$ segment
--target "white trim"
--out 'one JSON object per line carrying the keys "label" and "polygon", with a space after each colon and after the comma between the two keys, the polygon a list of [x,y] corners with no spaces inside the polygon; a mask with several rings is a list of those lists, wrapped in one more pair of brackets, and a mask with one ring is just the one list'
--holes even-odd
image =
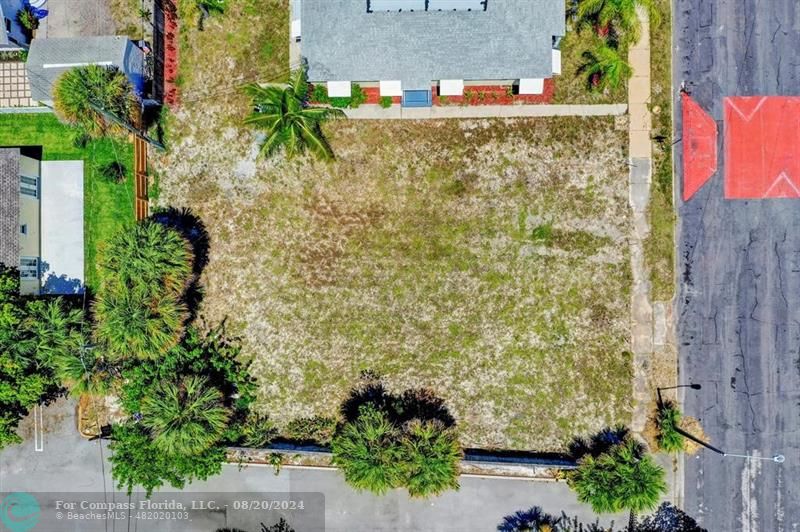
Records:
{"label": "white trim", "polygon": [[562,74],[562,64],[561,51],[558,49],[552,49],[552,68],[553,74],[558,75]]}
{"label": "white trim", "polygon": [[543,94],[544,88],[544,79],[540,78],[524,78],[520,79],[519,88],[519,94],[524,95],[538,95]]}
{"label": "white trim", "polygon": [[111,66],[114,64],[113,61],[102,61],[100,62],[69,63],[43,64],[42,67],[43,69],[64,68],[71,68],[87,66],[91,65],[106,66]]}
{"label": "white trim", "polygon": [[351,82],[349,81],[327,81],[328,97],[350,97],[352,93]]}
{"label": "white trim", "polygon": [[402,85],[400,80],[383,80],[379,82],[380,92],[381,97],[386,96],[394,97],[403,95],[402,89]]}
{"label": "white trim", "polygon": [[464,80],[460,79],[450,79],[446,80],[439,80],[439,94],[443,96],[462,96],[464,92]]}

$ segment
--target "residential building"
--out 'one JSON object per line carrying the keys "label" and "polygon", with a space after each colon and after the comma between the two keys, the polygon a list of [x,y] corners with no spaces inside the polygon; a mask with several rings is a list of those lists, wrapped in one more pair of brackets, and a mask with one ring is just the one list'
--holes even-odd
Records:
{"label": "residential building", "polygon": [[56,82],[61,75],[73,68],[92,64],[119,68],[127,76],[137,95],[142,96],[145,91],[145,53],[138,45],[125,36],[102,36],[94,37],[60,38],[34,39],[31,44],[27,62],[28,77],[30,82],[32,99],[50,106],[53,102],[52,92]]}
{"label": "residential building", "polygon": [[434,96],[462,96],[466,86],[512,85],[519,94],[542,94],[546,80],[561,71],[560,40],[565,33],[565,0],[294,0],[291,24],[291,35],[308,67],[309,82],[326,84],[330,97],[350,97],[352,83],[357,82],[363,87],[379,87],[381,96],[401,97],[404,106],[430,106]]}
{"label": "residential building", "polygon": [[84,263],[83,214],[83,161],[41,161],[41,148],[36,147],[0,148],[0,263],[20,270],[20,292],[25,295],[44,294],[74,294],[83,293]]}

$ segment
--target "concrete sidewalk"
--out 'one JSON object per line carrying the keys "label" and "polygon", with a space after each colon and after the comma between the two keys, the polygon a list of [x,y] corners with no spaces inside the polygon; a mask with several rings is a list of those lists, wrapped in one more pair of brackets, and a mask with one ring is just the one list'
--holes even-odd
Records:
{"label": "concrete sidewalk", "polygon": [[366,104],[354,109],[345,109],[346,116],[351,119],[372,119],[376,120],[409,119],[413,120],[428,119],[451,119],[536,117],[563,116],[613,116],[626,114],[629,105],[623,104],[587,105],[493,105],[471,106],[436,106],[420,108],[405,108],[397,105],[387,108],[374,104]]}

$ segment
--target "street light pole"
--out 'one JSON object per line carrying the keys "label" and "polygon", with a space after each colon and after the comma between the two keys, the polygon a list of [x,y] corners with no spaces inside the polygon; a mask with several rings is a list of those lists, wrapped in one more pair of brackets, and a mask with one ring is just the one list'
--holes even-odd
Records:
{"label": "street light pole", "polygon": [[[769,457],[762,457],[744,454],[728,453],[711,445],[684,431],[678,427],[674,427],[675,431],[694,442],[724,457],[736,457],[751,460],[760,460],[771,461],[780,464],[785,463],[785,456],[780,454]],[[668,390],[687,387],[696,390],[702,389],[700,384],[693,383],[668,387],[657,387],[658,402],[659,407],[663,406],[663,401],[661,395],[661,390]]]}

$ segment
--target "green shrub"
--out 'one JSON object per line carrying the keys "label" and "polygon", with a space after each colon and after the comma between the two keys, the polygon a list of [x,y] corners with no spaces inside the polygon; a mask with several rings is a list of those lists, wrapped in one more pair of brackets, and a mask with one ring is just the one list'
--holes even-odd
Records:
{"label": "green shrub", "polygon": [[100,173],[107,181],[118,184],[126,182],[127,170],[123,164],[117,161],[113,161],[100,167]]}
{"label": "green shrub", "polygon": [[670,402],[666,402],[659,407],[657,415],[657,423],[658,431],[657,440],[659,448],[669,453],[677,453],[683,451],[684,447],[684,437],[676,430],[679,426],[681,418],[681,413],[674,404]]}
{"label": "green shrub", "polygon": [[362,407],[360,415],[355,421],[344,424],[340,432],[333,438],[331,446],[334,464],[341,468],[347,482],[358,490],[366,490],[380,495],[402,484],[403,476],[401,461],[403,454],[398,431],[385,414],[371,407]]}
{"label": "green shrub", "polygon": [[353,83],[351,86],[351,93],[350,97],[330,97],[328,100],[331,106],[338,108],[357,108],[361,105],[366,102],[367,98],[366,94],[359,84]]}
{"label": "green shrub", "polygon": [[182,489],[186,483],[195,480],[204,480],[221,472],[226,453],[225,446],[214,446],[200,453],[181,455],[171,455],[163,452],[157,447],[143,425],[132,422],[128,422],[113,427],[110,460],[112,464],[112,475],[119,489],[125,489],[129,495],[135,486],[142,486],[148,498],[154,490],[167,484],[177,489]]}
{"label": "green shrub", "polygon": [[38,29],[40,24],[39,20],[36,15],[33,7],[29,5],[24,5],[17,13],[16,17],[18,22],[29,34],[33,31]]}
{"label": "green shrub", "polygon": [[590,454],[580,459],[578,468],[568,473],[567,480],[581,502],[590,504],[596,513],[617,513],[627,510],[637,513],[653,509],[657,506],[662,494],[666,492],[665,474],[663,469],[652,461],[651,457],[643,454],[641,446],[635,441],[629,438],[596,457]]}
{"label": "green shrub", "polygon": [[412,497],[425,497],[442,494],[445,490],[458,490],[459,463],[463,455],[455,431],[451,429],[447,429],[438,421],[423,421],[416,420],[409,423],[402,438],[404,483]]}
{"label": "green shrub", "polygon": [[326,86],[323,84],[318,84],[313,86],[312,96],[311,101],[324,104],[330,102]]}
{"label": "green shrub", "polygon": [[301,418],[295,419],[289,422],[284,432],[286,438],[302,443],[313,443],[321,445],[325,445],[329,444],[336,430],[337,424],[337,420],[333,418],[320,416]]}
{"label": "green shrub", "polygon": [[382,96],[379,101],[380,106],[383,108],[389,108],[393,105],[393,101],[392,97],[388,96]]}
{"label": "green shrub", "polygon": [[268,417],[256,414],[251,412],[246,418],[239,429],[240,434],[237,443],[246,447],[259,448],[267,446],[278,434],[273,423]]}
{"label": "green shrub", "polygon": [[181,378],[176,381],[163,381],[156,384],[149,395],[142,400],[141,419],[142,425],[149,429],[154,445],[162,452],[173,455],[189,455],[201,453],[221,441],[230,417],[230,410],[224,406],[222,392],[209,384],[207,378],[195,375]]}

